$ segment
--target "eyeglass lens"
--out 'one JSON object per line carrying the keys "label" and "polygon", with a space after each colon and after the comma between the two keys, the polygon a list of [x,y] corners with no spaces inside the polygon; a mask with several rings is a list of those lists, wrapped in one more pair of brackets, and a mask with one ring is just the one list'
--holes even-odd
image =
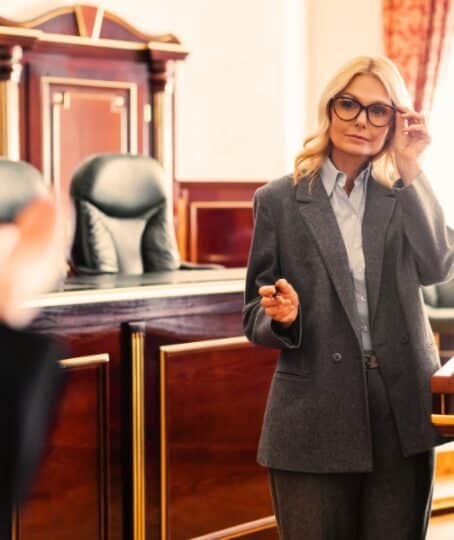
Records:
{"label": "eyeglass lens", "polygon": [[373,103],[367,106],[364,106],[354,99],[347,97],[338,97],[333,100],[335,114],[342,120],[348,121],[355,119],[363,109],[365,109],[369,122],[378,127],[382,127],[388,125],[391,121],[394,115],[394,109],[386,104],[378,103]]}

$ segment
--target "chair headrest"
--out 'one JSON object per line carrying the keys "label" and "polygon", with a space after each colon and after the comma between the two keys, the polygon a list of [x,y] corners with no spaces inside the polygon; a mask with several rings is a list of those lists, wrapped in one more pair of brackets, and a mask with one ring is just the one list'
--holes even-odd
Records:
{"label": "chair headrest", "polygon": [[28,163],[21,161],[15,161],[0,157],[0,222],[4,223],[13,221],[17,213],[34,199],[48,194],[48,189],[40,173],[35,167]]}
{"label": "chair headrest", "polygon": [[438,284],[437,288],[439,299],[439,307],[454,308],[454,279],[450,280],[450,281]]}
{"label": "chair headrest", "polygon": [[78,168],[73,177],[71,185],[71,194],[74,199],[79,199],[88,201],[110,216],[130,218],[137,217],[148,211],[153,207],[165,203],[166,196],[165,189],[165,172],[157,161],[150,157],[126,154],[102,154],[89,157]]}

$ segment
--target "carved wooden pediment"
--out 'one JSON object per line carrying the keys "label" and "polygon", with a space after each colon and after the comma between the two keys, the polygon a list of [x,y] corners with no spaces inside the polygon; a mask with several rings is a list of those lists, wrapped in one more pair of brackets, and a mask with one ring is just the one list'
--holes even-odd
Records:
{"label": "carved wooden pediment", "polygon": [[155,59],[183,59],[188,53],[176,36],[170,33],[159,35],[146,34],[116,15],[100,6],[84,4],[76,4],[55,9],[27,21],[15,21],[0,17],[0,45],[19,45],[25,48],[37,48],[42,51],[48,51],[57,52],[71,48],[74,54],[82,54],[87,52],[87,47],[102,49],[103,54],[113,51],[130,51],[129,56],[142,52],[148,52]]}

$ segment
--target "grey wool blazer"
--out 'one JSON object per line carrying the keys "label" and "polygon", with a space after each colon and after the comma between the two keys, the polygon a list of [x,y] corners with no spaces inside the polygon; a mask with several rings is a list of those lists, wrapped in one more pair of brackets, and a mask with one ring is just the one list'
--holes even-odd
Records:
{"label": "grey wool blazer", "polygon": [[[316,179],[311,193],[305,180],[295,186],[290,175],[258,188],[254,198],[254,231],[247,271],[243,325],[246,336],[254,343],[281,350],[269,393],[258,451],[258,461],[263,465],[278,469],[319,473],[336,472],[366,472],[372,470],[372,450],[365,375],[354,291],[345,246],[326,192],[320,179]],[[442,442],[430,422],[431,405],[430,377],[439,367],[439,359],[419,287],[454,278],[454,231],[446,226],[441,208],[426,178],[421,174],[409,187],[390,189],[369,178],[362,230],[372,343],[378,357],[397,426],[403,453],[407,456],[422,452]],[[264,313],[258,293],[259,286],[273,283],[283,276],[296,288],[300,301],[299,317],[288,330],[283,330]]]}

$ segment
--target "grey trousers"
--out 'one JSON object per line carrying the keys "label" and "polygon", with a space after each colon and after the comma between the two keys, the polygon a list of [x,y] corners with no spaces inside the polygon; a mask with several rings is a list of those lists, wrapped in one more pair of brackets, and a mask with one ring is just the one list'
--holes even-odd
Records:
{"label": "grey trousers", "polygon": [[406,458],[402,456],[398,437],[384,384],[379,369],[367,370],[374,462],[374,470],[369,473],[317,474],[269,469],[269,478],[274,508],[281,540],[425,540],[432,498],[434,455],[433,450]]}

